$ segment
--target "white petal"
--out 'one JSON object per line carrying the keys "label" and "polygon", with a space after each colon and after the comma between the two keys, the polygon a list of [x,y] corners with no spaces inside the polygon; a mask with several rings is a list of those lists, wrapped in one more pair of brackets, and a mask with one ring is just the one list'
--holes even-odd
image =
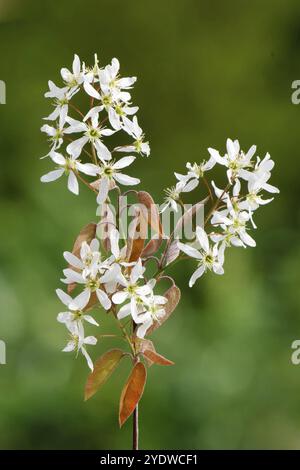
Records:
{"label": "white petal", "polygon": [[198,278],[202,276],[205,271],[205,267],[204,266],[200,266],[193,274],[190,279],[189,283],[189,287],[192,287],[195,283]]}
{"label": "white petal", "polygon": [[116,259],[118,258],[120,254],[119,245],[119,233],[117,229],[113,228],[110,233],[110,239],[111,251],[113,255],[114,255]]}
{"label": "white petal", "polygon": [[64,303],[67,307],[72,302],[72,298],[66,293],[60,289],[56,289],[56,293],[59,298],[63,304]]}
{"label": "white petal", "polygon": [[72,266],[79,269],[83,269],[84,265],[83,265],[82,261],[73,254],[69,252],[64,252],[63,255],[66,261]]}
{"label": "white petal", "polygon": [[178,244],[177,245],[179,249],[189,256],[197,259],[201,259],[202,257],[198,250],[188,245],[178,242]]}
{"label": "white petal", "polygon": [[96,294],[101,304],[105,310],[109,310],[111,306],[111,302],[109,298],[106,293],[102,290],[98,288],[96,291]]}
{"label": "white petal", "polygon": [[84,357],[86,358],[88,366],[91,370],[92,372],[94,369],[93,363],[91,358],[84,347],[81,347],[81,351]]}
{"label": "white petal", "polygon": [[125,291],[121,291],[116,293],[112,296],[112,300],[114,304],[120,304],[124,302],[128,297],[128,293]]}
{"label": "white petal", "polygon": [[199,180],[197,179],[192,179],[183,187],[182,192],[190,192],[194,190],[198,185],[199,184]]}
{"label": "white petal", "polygon": [[209,251],[209,241],[206,233],[202,227],[198,226],[197,226],[196,230],[196,234],[199,242],[204,251],[207,252]]}
{"label": "white petal", "polygon": [[59,165],[64,165],[66,163],[66,159],[60,154],[54,151],[49,154],[51,159],[56,163]]}
{"label": "white petal", "polygon": [[41,177],[41,182],[43,182],[45,183],[54,181],[61,177],[64,172],[64,169],[60,169],[49,172]]}
{"label": "white petal", "polygon": [[74,341],[70,341],[66,344],[68,345],[63,349],[63,352],[70,352],[75,350],[75,343]]}
{"label": "white petal", "polygon": [[99,167],[96,165],[91,163],[87,163],[83,164],[79,162],[76,163],[76,168],[81,172],[87,175],[94,176],[96,176],[97,175],[99,171]]}
{"label": "white petal", "polygon": [[131,156],[126,156],[117,161],[113,166],[114,169],[121,169],[126,167],[130,165],[136,158],[137,157]]}
{"label": "white petal", "polygon": [[85,90],[88,95],[99,100],[101,99],[101,97],[97,90],[89,83],[85,80],[83,85]]}
{"label": "white petal", "polygon": [[71,155],[76,158],[81,154],[82,149],[84,146],[88,141],[89,140],[87,136],[84,136],[74,141],[67,146],[67,152]]}
{"label": "white petal", "polygon": [[256,245],[256,243],[254,239],[245,231],[241,231],[239,234],[242,241],[247,245],[251,247],[255,247]]}
{"label": "white petal", "polygon": [[97,338],[93,336],[89,336],[84,339],[84,344],[95,345],[97,344]]}
{"label": "white petal", "polygon": [[72,68],[74,75],[79,75],[81,70],[81,65],[79,57],[76,53],[74,56],[73,65],[72,63]]}
{"label": "white petal", "polygon": [[146,334],[147,331],[153,323],[153,319],[151,318],[138,327],[136,333],[138,337],[142,339]]}
{"label": "white petal", "polygon": [[111,154],[108,149],[103,143],[98,140],[98,141],[95,142],[95,147],[99,158],[103,160],[110,160],[111,158]]}
{"label": "white petal", "polygon": [[210,148],[208,148],[208,150],[212,158],[218,163],[222,165],[226,165],[226,159],[220,156],[219,152],[217,150]]}
{"label": "white petal", "polygon": [[111,106],[109,109],[108,116],[109,114],[109,121],[112,127],[116,130],[120,130],[121,128],[121,124],[119,115],[116,112]]}
{"label": "white petal", "polygon": [[87,289],[86,289],[76,297],[73,300],[70,306],[71,309],[74,310],[81,310],[88,304],[90,297],[90,291]]}
{"label": "white petal", "polygon": [[60,312],[57,317],[57,321],[61,323],[67,323],[71,321],[72,321],[72,314],[69,312]]}
{"label": "white petal", "polygon": [[121,307],[117,315],[118,319],[122,319],[131,314],[131,304],[129,303]]}
{"label": "white petal", "polygon": [[114,179],[118,182],[123,185],[136,185],[140,183],[140,180],[136,178],[130,177],[130,176],[118,173],[114,174]]}
{"label": "white petal", "polygon": [[79,193],[79,187],[77,179],[73,171],[71,171],[68,178],[68,188],[73,194],[78,195]]}
{"label": "white petal", "polygon": [[71,270],[73,269],[67,269],[63,270],[63,272],[66,277],[68,281],[68,282],[73,283],[73,282],[80,283],[84,283],[84,281],[81,274],[77,273],[78,272]]}
{"label": "white petal", "polygon": [[279,189],[274,186],[267,183],[266,182],[263,186],[263,190],[264,189],[269,192],[272,193],[278,193],[280,192]]}
{"label": "white petal", "polygon": [[99,326],[99,325],[93,317],[89,315],[84,315],[84,320],[91,324],[93,324],[95,326]]}

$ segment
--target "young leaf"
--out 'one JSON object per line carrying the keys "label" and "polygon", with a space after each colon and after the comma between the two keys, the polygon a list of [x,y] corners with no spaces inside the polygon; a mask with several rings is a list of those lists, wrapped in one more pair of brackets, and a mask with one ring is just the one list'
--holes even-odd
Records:
{"label": "young leaf", "polygon": [[163,356],[152,350],[146,349],[143,353],[143,355],[153,363],[164,366],[174,365],[174,362],[167,359]]}
{"label": "young leaf", "polygon": [[115,369],[124,355],[123,351],[119,349],[112,349],[101,356],[95,363],[93,372],[89,374],[85,388],[85,395],[84,397],[85,401],[92,397],[98,390],[107,380]]}
{"label": "young leaf", "polygon": [[165,315],[158,320],[160,321],[154,321],[154,322],[147,332],[147,335],[149,335],[163,324],[169,317],[178,305],[181,295],[180,289],[175,285],[173,285],[163,294],[168,300],[168,302],[164,305]]}
{"label": "young leaf", "polygon": [[166,266],[173,262],[179,256],[180,252],[180,250],[178,246],[178,241],[176,240],[174,240],[169,246],[165,255],[164,260],[163,266],[165,267]]}
{"label": "young leaf", "polygon": [[85,241],[85,242],[89,243],[95,238],[97,225],[94,223],[89,223],[81,230],[75,241],[72,252],[75,256],[79,256],[82,243]]}
{"label": "young leaf", "polygon": [[127,381],[122,391],[120,399],[119,414],[119,422],[120,428],[130,416],[133,412],[142,396],[144,389],[146,381],[147,374],[145,366],[139,361],[133,368]]}
{"label": "young leaf", "polygon": [[141,254],[143,250],[146,236],[146,231],[145,222],[141,216],[140,217],[140,211],[135,217],[130,224],[128,232],[129,232],[127,244],[126,257],[129,262],[137,261]]}
{"label": "young leaf", "polygon": [[[145,352],[143,351],[149,350],[155,352],[156,352],[155,347],[152,341],[148,339],[142,338],[134,337],[135,346],[137,353],[139,353],[143,354]],[[153,361],[145,356],[144,355],[147,366],[149,367],[153,365]]]}
{"label": "young leaf", "polygon": [[149,241],[143,250],[141,254],[142,259],[143,258],[146,258],[156,253],[160,247],[162,242],[162,238],[161,237],[159,238],[154,238]]}
{"label": "young leaf", "polygon": [[145,215],[143,210],[142,212],[144,216],[146,216],[147,221],[148,223],[159,236],[162,237],[163,233],[162,225],[160,219],[160,215],[157,206],[154,201],[151,195],[148,193],[144,191],[139,191],[137,196],[140,203],[141,204],[147,208],[147,212],[149,213]]}

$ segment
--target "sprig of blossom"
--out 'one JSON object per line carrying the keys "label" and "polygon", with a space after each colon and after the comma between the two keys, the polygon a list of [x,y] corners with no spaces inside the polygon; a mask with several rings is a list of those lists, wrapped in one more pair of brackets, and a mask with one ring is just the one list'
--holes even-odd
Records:
{"label": "sprig of blossom", "polygon": [[[251,231],[257,228],[254,221],[256,210],[274,200],[269,195],[279,193],[278,189],[269,183],[274,162],[268,153],[262,159],[256,155],[256,146],[252,145],[248,151],[243,151],[238,140],[227,139],[224,156],[216,149],[208,148],[208,157],[198,162],[186,162],[186,173],[175,173],[175,185],[165,190],[165,199],[159,211],[150,194],[144,191],[129,190],[143,207],[136,208],[134,203],[123,204],[123,187],[135,187],[141,180],[123,173],[124,169],[132,165],[136,159],[136,154],[149,157],[150,147],[136,116],[139,108],[131,103],[131,92],[137,77],[121,77],[119,60],[115,58],[106,66],[101,67],[96,54],[93,66],[88,66],[75,54],[71,68],[61,68],[62,83],[58,86],[51,81],[45,96],[51,99],[55,109],[43,120],[49,121],[40,128],[49,137],[50,149],[46,156],[55,168],[41,177],[41,182],[52,182],[66,175],[68,188],[73,194],[79,195],[79,182],[93,191],[96,204],[100,206],[100,220],[84,227],[77,237],[72,251],[64,251],[64,258],[68,265],[63,271],[62,281],[68,290],[57,289],[56,293],[64,306],[56,319],[66,327],[69,339],[63,351],[84,355],[91,372],[86,387],[86,399],[92,396],[123,357],[130,357],[134,367],[121,395],[119,421],[122,426],[137,404],[143,392],[146,379],[145,365],[157,364],[168,365],[174,364],[156,352],[153,342],[149,338],[152,332],[164,324],[176,307],[180,299],[180,291],[173,278],[164,274],[172,264],[187,257],[196,261],[196,269],[188,281],[191,288],[206,272],[224,275],[224,262],[228,247],[254,247],[256,243]],[[129,353],[117,348],[104,353],[99,359],[96,368],[86,348],[108,335],[91,336],[85,331],[89,328],[100,328],[98,316],[104,313],[114,317],[122,338],[129,345]],[[196,226],[194,239],[189,241],[178,235],[177,229],[187,221],[193,222],[193,216],[203,201],[206,209],[204,224]],[[166,240],[160,214],[168,215],[168,210],[175,212],[180,218]],[[120,220],[122,210],[134,208],[128,233],[123,236]],[[218,165],[224,169],[223,182],[217,184],[207,176]],[[112,216],[110,192],[117,188],[116,219]],[[185,194],[195,191],[195,204],[188,210],[184,202]],[[78,108],[75,99],[80,94],[86,98],[87,105],[84,112]],[[129,414],[124,397],[131,391],[130,382],[134,390],[129,398],[134,404]],[[124,145],[111,145],[122,132],[129,142]],[[158,293],[158,284],[171,281],[171,286],[162,295]],[[146,242],[145,221],[155,232],[155,236]],[[157,271],[148,270],[148,261],[156,263]],[[103,238],[97,230],[104,227],[108,233]],[[204,200],[200,194],[204,190],[209,192]],[[119,158],[121,152],[129,155]]]}

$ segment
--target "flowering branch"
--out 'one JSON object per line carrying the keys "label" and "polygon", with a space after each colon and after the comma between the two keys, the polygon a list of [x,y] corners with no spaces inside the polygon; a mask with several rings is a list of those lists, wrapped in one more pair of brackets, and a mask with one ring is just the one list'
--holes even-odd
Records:
{"label": "flowering branch", "polygon": [[[56,167],[42,177],[41,181],[47,183],[66,176],[68,189],[74,194],[79,195],[79,182],[88,187],[96,196],[98,221],[86,225],[77,236],[72,251],[63,252],[67,264],[62,281],[67,287],[67,292],[57,288],[57,295],[66,307],[57,317],[58,321],[66,326],[70,338],[63,351],[80,353],[84,356],[91,371],[85,387],[85,400],[92,398],[125,357],[131,360],[131,372],[120,396],[119,415],[120,427],[133,414],[133,448],[138,449],[138,405],[145,387],[148,368],[154,364],[166,366],[174,363],[158,353],[149,337],[168,320],[180,300],[180,291],[173,278],[164,274],[167,269],[186,258],[194,258],[198,265],[189,282],[190,287],[208,270],[220,275],[224,273],[225,251],[230,247],[254,247],[256,243],[249,233],[250,226],[255,229],[253,215],[260,206],[271,202],[273,198],[263,199],[263,192],[278,193],[278,189],[268,183],[274,163],[268,154],[262,159],[255,157],[257,147],[253,146],[244,154],[238,141],[227,140],[225,153],[222,157],[218,150],[208,148],[209,158],[199,163],[186,163],[187,174],[175,173],[176,185],[165,190],[165,202],[158,209],[149,193],[130,189],[123,192],[122,186],[130,187],[139,184],[141,180],[123,173],[123,169],[132,165],[138,156],[149,156],[150,148],[136,117],[138,107],[132,106],[130,91],[136,81],[135,77],[122,78],[119,74],[119,61],[115,59],[107,66],[101,68],[96,55],[93,67],[88,67],[75,55],[71,71],[65,68],[61,69],[62,88],[50,81],[45,97],[53,99],[54,109],[41,129],[50,138],[50,150],[46,156]],[[128,346],[128,350],[114,348],[104,352],[94,363],[86,349],[96,344],[98,339],[119,337],[113,334],[86,336],[86,328],[91,325],[97,328],[103,311],[114,318],[116,324]],[[206,174],[218,164],[225,168],[227,181],[223,189],[208,181]],[[188,208],[183,201],[185,193],[197,190],[198,185],[207,191],[207,197],[200,202],[196,192],[196,203]],[[168,233],[162,220],[171,211],[178,215],[178,219]],[[112,148],[108,141],[115,135],[127,135],[128,143]],[[73,100],[81,93],[88,98],[88,112],[83,112]],[[156,293],[156,285],[165,280],[172,284],[162,296]],[[210,207],[202,224],[197,220],[198,211],[210,203]],[[194,225],[195,229],[189,239],[182,230]],[[124,227],[123,215],[130,217],[129,227]],[[128,203],[127,198],[132,195],[137,202]],[[156,272],[151,275],[152,260],[156,266]],[[97,315],[97,321],[90,313],[93,309]],[[123,323],[123,319],[129,317],[130,321]]]}

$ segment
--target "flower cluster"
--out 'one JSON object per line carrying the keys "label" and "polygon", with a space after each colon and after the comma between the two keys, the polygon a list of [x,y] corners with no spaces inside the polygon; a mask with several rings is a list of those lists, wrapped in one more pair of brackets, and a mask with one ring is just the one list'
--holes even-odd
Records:
{"label": "flower cluster", "polygon": [[116,318],[121,319],[131,315],[132,319],[137,326],[136,333],[137,338],[143,338],[154,321],[158,321],[165,313],[163,306],[167,301],[166,297],[155,295],[153,290],[156,283],[155,278],[147,282],[144,277],[145,268],[140,258],[135,262],[127,262],[123,260],[122,252],[126,251],[126,245],[120,251],[119,244],[119,233],[117,229],[111,229],[110,238],[111,253],[106,259],[102,259],[99,242],[95,237],[90,244],[84,241],[77,256],[70,252],[65,252],[64,257],[70,266],[63,271],[64,277],[61,281],[68,285],[68,290],[72,291],[76,286],[82,291],[74,298],[60,289],[56,291],[59,298],[69,310],[59,313],[57,320],[65,324],[72,337],[63,351],[81,351],[87,360],[89,366],[93,371],[93,364],[86,350],[85,345],[98,343],[96,337],[91,336],[85,337],[84,322],[99,326],[96,320],[86,312],[98,302],[107,312],[117,306],[121,305]]}
{"label": "flower cluster", "polygon": [[[115,156],[122,152],[149,156],[150,152],[149,144],[144,139],[144,134],[138,123],[136,115],[138,107],[131,105],[131,96],[129,91],[136,81],[136,77],[119,77],[120,63],[115,57],[110,64],[104,67],[99,67],[97,56],[93,67],[89,68],[75,55],[71,71],[65,68],[60,69],[63,82],[62,88],[49,81],[49,90],[44,96],[52,99],[54,106],[54,111],[45,118],[49,123],[42,126],[41,130],[48,135],[50,143],[50,152],[45,156],[50,158],[56,166],[54,170],[42,176],[41,182],[50,182],[58,179],[64,174],[68,176],[68,189],[75,194],[79,193],[78,179],[88,184],[81,174],[97,178],[99,194],[97,198],[99,205],[106,200],[109,190],[113,189],[115,181],[123,185],[129,186],[138,184],[140,180],[123,174],[119,171],[130,165],[136,159],[132,155],[116,160]],[[123,132],[130,138],[130,142],[125,145],[115,146],[109,150],[109,137],[119,132]],[[89,100],[88,112],[81,112],[74,103],[75,98],[82,91]],[[75,114],[76,119],[71,114]]]}
{"label": "flower cluster", "polygon": [[187,163],[188,174],[174,173],[178,182],[173,190],[169,190],[163,210],[170,205],[177,211],[183,193],[191,192],[198,186],[201,179],[208,186],[205,174],[217,164],[226,167],[227,185],[221,190],[212,180],[211,184],[217,199],[206,219],[205,224],[210,224],[211,230],[208,234],[203,228],[197,226],[196,235],[196,244],[201,248],[198,250],[189,244],[178,243],[180,250],[189,256],[198,259],[198,267],[190,279],[189,285],[193,286],[196,280],[207,270],[212,270],[217,274],[223,274],[224,252],[228,246],[251,247],[256,246],[256,241],[248,234],[249,224],[256,228],[253,218],[253,213],[262,205],[268,204],[273,198],[263,199],[263,191],[274,194],[280,192],[277,188],[268,183],[274,163],[268,152],[262,160],[257,156],[255,159],[256,149],[254,145],[245,153],[241,150],[239,142],[227,139],[226,152],[224,156],[220,155],[219,151],[211,148],[208,149],[210,156],[208,160],[198,164]]}

